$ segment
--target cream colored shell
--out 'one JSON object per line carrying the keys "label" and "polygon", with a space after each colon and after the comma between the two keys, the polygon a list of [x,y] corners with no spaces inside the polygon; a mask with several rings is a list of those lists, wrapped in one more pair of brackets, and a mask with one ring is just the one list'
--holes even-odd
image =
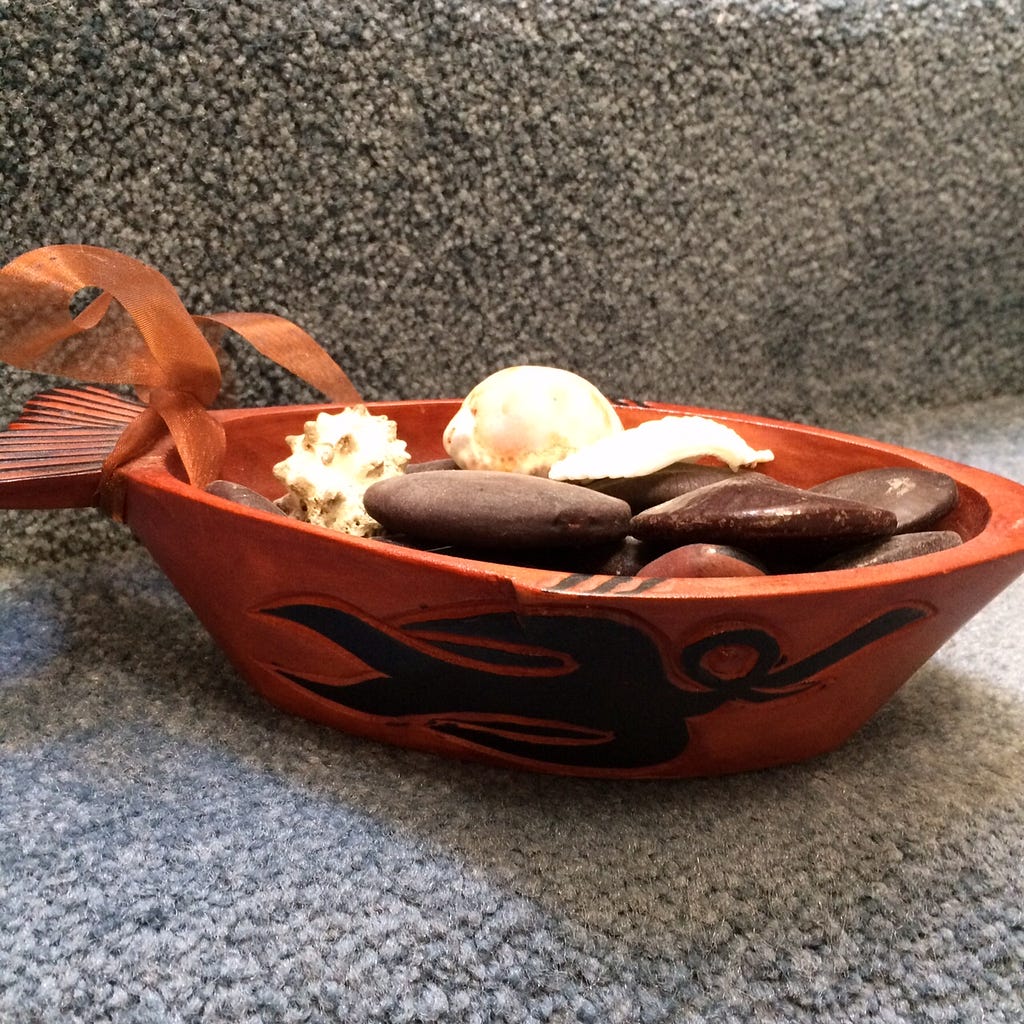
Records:
{"label": "cream colored shell", "polygon": [[402,473],[409,458],[405,443],[397,438],[397,425],[385,416],[372,416],[364,406],[356,405],[336,414],[320,413],[315,419],[305,423],[303,433],[286,437],[293,454],[274,466],[274,475],[288,488],[288,492],[277,504],[289,515],[314,524],[360,536],[372,536],[380,531],[380,526],[365,510],[363,496],[367,488],[377,481]]}
{"label": "cream colored shell", "polygon": [[487,377],[472,389],[443,433],[443,444],[450,457],[463,469],[503,471],[545,476],[553,463],[582,448],[622,431],[622,425],[613,406],[592,383],[569,371],[550,367],[525,365],[505,368]]}
{"label": "cream colored shell", "polygon": [[567,456],[553,465],[548,473],[551,479],[566,481],[582,481],[645,476],[679,462],[693,461],[707,457],[716,458],[734,469],[770,461],[775,457],[770,450],[754,450],[735,431],[719,422],[700,416],[670,416],[643,423]]}

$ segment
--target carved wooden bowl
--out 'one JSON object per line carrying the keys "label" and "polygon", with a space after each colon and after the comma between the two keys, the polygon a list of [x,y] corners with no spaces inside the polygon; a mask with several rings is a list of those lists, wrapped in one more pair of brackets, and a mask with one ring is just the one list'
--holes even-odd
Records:
{"label": "carved wooden bowl", "polygon": [[[776,451],[769,472],[799,486],[875,466],[912,465],[948,473],[959,483],[959,505],[938,528],[956,530],[967,543],[947,551],[874,568],[760,578],[644,580],[500,565],[339,535],[209,496],[184,483],[169,444],[131,469],[125,518],[251,686],[283,709],[372,739],[523,768],[584,775],[677,776],[730,772],[796,761],[833,749],[860,727],[961,625],[1024,570],[1024,486],[915,452],[817,429],[714,412],[754,446]],[[222,413],[230,445],[223,475],[274,498],[282,491],[270,468],[285,452],[282,441],[316,413],[316,407]],[[458,403],[439,401],[371,405],[371,411],[393,417],[417,460],[441,457],[440,434]],[[627,427],[664,413],[700,410],[622,408]]]}
{"label": "carved wooden bowl", "polygon": [[[933,528],[955,530],[965,543],[949,550],[878,567],[753,578],[652,580],[503,565],[342,535],[214,496],[188,484],[169,441],[127,467],[124,517],[246,681],[268,700],[286,711],[374,740],[522,769],[589,776],[664,777],[711,775],[795,762],[832,750],[849,737],[964,623],[1024,571],[1024,487],[991,474],[911,450],[815,428],[736,414],[664,405],[620,408],[626,427],[665,413],[707,414],[733,427],[754,447],[774,449],[776,459],[762,470],[803,487],[846,473],[882,466],[915,466],[950,474],[959,486],[959,505]],[[330,405],[217,412],[229,437],[223,476],[275,499],[282,492],[271,467],[288,454],[284,438]],[[369,410],[395,419],[415,461],[443,457],[440,436],[458,401],[369,403]]]}

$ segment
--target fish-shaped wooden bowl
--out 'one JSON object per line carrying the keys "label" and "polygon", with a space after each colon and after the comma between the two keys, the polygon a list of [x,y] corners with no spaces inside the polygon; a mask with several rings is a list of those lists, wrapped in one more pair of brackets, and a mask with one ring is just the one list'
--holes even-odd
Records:
{"label": "fish-shaped wooden bowl", "polygon": [[[223,499],[189,484],[169,439],[124,468],[124,518],[250,686],[283,710],[374,740],[517,768],[584,776],[663,777],[710,775],[796,762],[831,750],[852,735],[960,626],[1024,571],[1024,486],[923,453],[808,426],[692,407],[623,405],[619,414],[627,427],[667,413],[700,413],[732,426],[751,446],[775,450],[775,461],[762,469],[802,488],[844,473],[877,467],[912,466],[948,473],[959,485],[959,504],[935,528],[957,531],[965,543],[937,553],[872,568],[729,579],[644,579],[497,564],[344,535]],[[87,505],[95,499],[97,450],[106,452],[138,407],[88,387],[40,399],[6,435],[7,469],[0,477],[0,503],[12,508]],[[282,491],[271,467],[287,455],[285,436],[301,432],[304,422],[336,405],[216,411],[228,434],[223,477],[275,499]],[[432,400],[368,404],[369,411],[393,418],[415,461],[442,457],[441,435],[459,402]]]}

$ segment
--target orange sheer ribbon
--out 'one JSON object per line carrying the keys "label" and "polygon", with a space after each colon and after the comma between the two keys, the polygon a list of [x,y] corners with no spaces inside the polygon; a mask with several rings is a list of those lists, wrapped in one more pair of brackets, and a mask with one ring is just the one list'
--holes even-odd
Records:
{"label": "orange sheer ribbon", "polygon": [[[147,451],[166,429],[171,435],[190,481],[202,487],[217,477],[225,451],[224,429],[208,411],[220,391],[221,376],[215,348],[226,328],[236,332],[263,354],[339,403],[360,402],[360,397],[345,373],[311,336],[289,320],[269,314],[232,312],[208,316],[190,316],[170,282],[156,270],[128,256],[102,248],[78,245],[57,245],[23,253],[0,270],[0,359],[18,368],[99,384],[129,384],[135,386],[148,407],[126,430],[103,467],[101,490],[111,490],[117,469]],[[75,294],[86,288],[100,289],[100,294],[76,317],[68,309]]]}

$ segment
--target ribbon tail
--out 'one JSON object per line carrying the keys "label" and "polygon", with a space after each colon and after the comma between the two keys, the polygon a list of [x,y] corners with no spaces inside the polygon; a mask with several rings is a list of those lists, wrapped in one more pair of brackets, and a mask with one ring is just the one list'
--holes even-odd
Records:
{"label": "ribbon tail", "polygon": [[224,428],[196,398],[189,393],[156,391],[150,397],[150,408],[158,413],[171,435],[189,480],[195,486],[204,488],[218,476],[226,450],[226,438]]}
{"label": "ribbon tail", "polygon": [[103,465],[99,489],[99,504],[117,521],[123,520],[125,497],[124,477],[118,469],[147,454],[166,432],[170,433],[188,479],[195,486],[204,488],[218,476],[226,448],[224,427],[192,396],[184,393],[155,391],[150,394],[148,407],[124,431]]}
{"label": "ribbon tail", "polygon": [[334,401],[345,404],[361,403],[363,399],[348,376],[329,354],[305,331],[293,322],[274,314],[251,312],[225,312],[193,318],[207,337],[216,337],[225,329],[233,331],[259,352],[296,376],[310,384]]}
{"label": "ribbon tail", "polygon": [[164,433],[164,422],[152,407],[147,407],[123,432],[115,446],[104,462],[101,470],[98,491],[98,505],[117,521],[123,521],[125,490],[124,480],[118,470],[127,463],[145,454]]}

